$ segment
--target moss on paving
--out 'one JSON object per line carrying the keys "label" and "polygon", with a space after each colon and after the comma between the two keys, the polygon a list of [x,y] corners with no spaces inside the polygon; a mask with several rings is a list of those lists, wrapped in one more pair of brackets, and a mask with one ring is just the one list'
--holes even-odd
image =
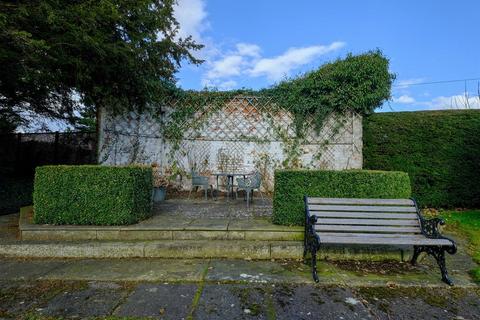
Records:
{"label": "moss on paving", "polygon": [[34,282],[27,282],[23,285],[4,288],[0,288],[0,318],[8,318],[16,316],[9,313],[7,308],[20,300],[32,302],[30,306],[24,311],[26,319],[50,319],[48,318],[38,318],[38,316],[34,314],[34,309],[50,300],[55,296],[61,292],[68,291],[72,291],[85,289],[87,287],[87,283],[83,281],[78,281],[72,282],[68,281],[36,281]]}
{"label": "moss on paving", "polygon": [[205,280],[206,277],[210,266],[209,262],[205,267],[202,273],[201,281],[198,285],[197,291],[196,291],[191,304],[189,313],[187,316],[187,320],[189,320],[193,319],[193,314],[196,309],[198,305],[204,289],[206,281]]}
{"label": "moss on paving", "polygon": [[[475,262],[480,265],[480,210],[470,210],[468,211],[451,211],[441,212],[441,216],[446,220],[448,229],[459,232],[467,236],[470,243],[468,250]],[[473,279],[478,283],[480,283],[480,266],[471,271]]]}
{"label": "moss on paving", "polygon": [[441,289],[437,287],[434,291],[430,288],[424,287],[361,287],[356,290],[358,295],[368,301],[376,301],[378,308],[387,314],[391,312],[390,306],[395,299],[418,299],[422,300],[428,305],[448,310],[456,314],[458,311],[452,301],[460,301],[468,294],[469,290],[473,290],[477,295],[480,293],[478,289],[450,288]]}
{"label": "moss on paving", "polygon": [[[89,319],[96,320],[145,320],[150,319],[152,318],[146,317],[124,317],[112,316],[108,316],[106,317],[97,317],[91,318]],[[34,314],[28,314],[23,317],[19,319],[24,320],[57,320],[64,319],[66,318],[58,317],[52,317],[42,316]]]}

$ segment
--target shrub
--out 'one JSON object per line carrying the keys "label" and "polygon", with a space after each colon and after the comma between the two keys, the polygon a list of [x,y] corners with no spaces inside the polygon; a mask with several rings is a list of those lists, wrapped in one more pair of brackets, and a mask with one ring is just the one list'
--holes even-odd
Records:
{"label": "shrub", "polygon": [[129,166],[120,167],[91,165],[75,166],[60,165],[62,166],[43,166],[36,169],[34,185],[34,223],[45,224],[107,225],[121,225],[134,223],[147,217],[151,211],[152,175],[151,167]]}
{"label": "shrub", "polygon": [[417,199],[422,206],[435,207],[465,207],[476,208],[480,207],[480,142],[480,110],[449,110],[443,111],[409,112],[381,113],[364,118],[364,165],[365,169],[388,170],[398,170],[407,172],[411,178],[413,196]]}
{"label": "shrub", "polygon": [[347,198],[409,198],[411,193],[410,182],[408,175],[404,172],[384,171],[351,170],[337,171],[312,170],[277,170],[275,173],[275,181],[273,205],[273,222],[277,224],[288,225],[302,225],[304,221],[304,209],[303,196]]}

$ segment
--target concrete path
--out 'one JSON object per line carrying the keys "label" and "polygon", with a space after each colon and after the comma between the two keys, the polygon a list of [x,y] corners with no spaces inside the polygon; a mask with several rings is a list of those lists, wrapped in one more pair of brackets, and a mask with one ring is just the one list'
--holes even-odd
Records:
{"label": "concrete path", "polygon": [[[0,280],[11,281],[21,280],[100,281],[168,282],[198,282],[204,280],[208,282],[237,283],[281,283],[312,284],[310,267],[299,261],[287,260],[266,261],[206,259],[24,259],[12,259],[2,258],[0,262]],[[371,262],[340,261],[336,262],[318,261],[318,269],[320,284],[327,285],[350,286],[369,286],[446,287],[440,280],[440,274],[433,259],[425,259],[417,266],[412,266],[408,263],[395,261]],[[477,287],[466,270],[456,269],[453,265],[450,269],[451,276],[457,287],[469,288]]]}
{"label": "concrete path", "polygon": [[[226,260],[4,260],[0,260],[0,319],[51,319],[66,318],[137,319],[142,318],[165,319],[480,319],[480,288],[472,284],[450,288],[439,281],[424,283],[401,276],[409,273],[408,267],[401,264],[395,272],[393,265],[361,265],[362,272],[356,271],[357,265],[322,265],[322,283],[313,285],[305,266],[300,263],[281,261],[277,262]],[[371,278],[374,271],[377,281],[370,280],[359,282],[362,278]],[[382,275],[374,268],[382,268],[386,274]]]}

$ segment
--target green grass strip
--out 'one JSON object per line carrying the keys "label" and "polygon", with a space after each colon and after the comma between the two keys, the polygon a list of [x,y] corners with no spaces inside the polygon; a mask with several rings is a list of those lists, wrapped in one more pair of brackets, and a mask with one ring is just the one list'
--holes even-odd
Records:
{"label": "green grass strip", "polygon": [[190,311],[186,319],[189,320],[193,320],[193,314],[197,307],[204,289],[205,285],[206,278],[210,265],[210,260],[202,273],[201,281],[199,284],[196,292],[193,299]]}
{"label": "green grass strip", "polygon": [[[442,217],[447,221],[447,225],[453,228],[466,235],[469,240],[470,244],[468,250],[472,255],[475,262],[480,265],[480,210],[474,210],[472,211],[449,211],[442,213]],[[480,283],[480,266],[471,271],[474,282]]]}

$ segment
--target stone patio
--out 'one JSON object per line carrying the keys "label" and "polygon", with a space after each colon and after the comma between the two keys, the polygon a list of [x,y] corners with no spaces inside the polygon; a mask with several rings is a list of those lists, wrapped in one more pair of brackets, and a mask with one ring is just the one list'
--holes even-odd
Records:
{"label": "stone patio", "polygon": [[247,219],[259,217],[270,217],[272,214],[272,199],[267,197],[262,198],[256,197],[252,202],[248,208],[243,198],[235,199],[228,199],[222,196],[218,200],[214,200],[209,197],[208,200],[196,197],[191,199],[185,198],[178,198],[168,199],[161,203],[155,204],[153,209],[154,217],[169,216],[173,216],[179,219],[188,218],[224,218]]}

